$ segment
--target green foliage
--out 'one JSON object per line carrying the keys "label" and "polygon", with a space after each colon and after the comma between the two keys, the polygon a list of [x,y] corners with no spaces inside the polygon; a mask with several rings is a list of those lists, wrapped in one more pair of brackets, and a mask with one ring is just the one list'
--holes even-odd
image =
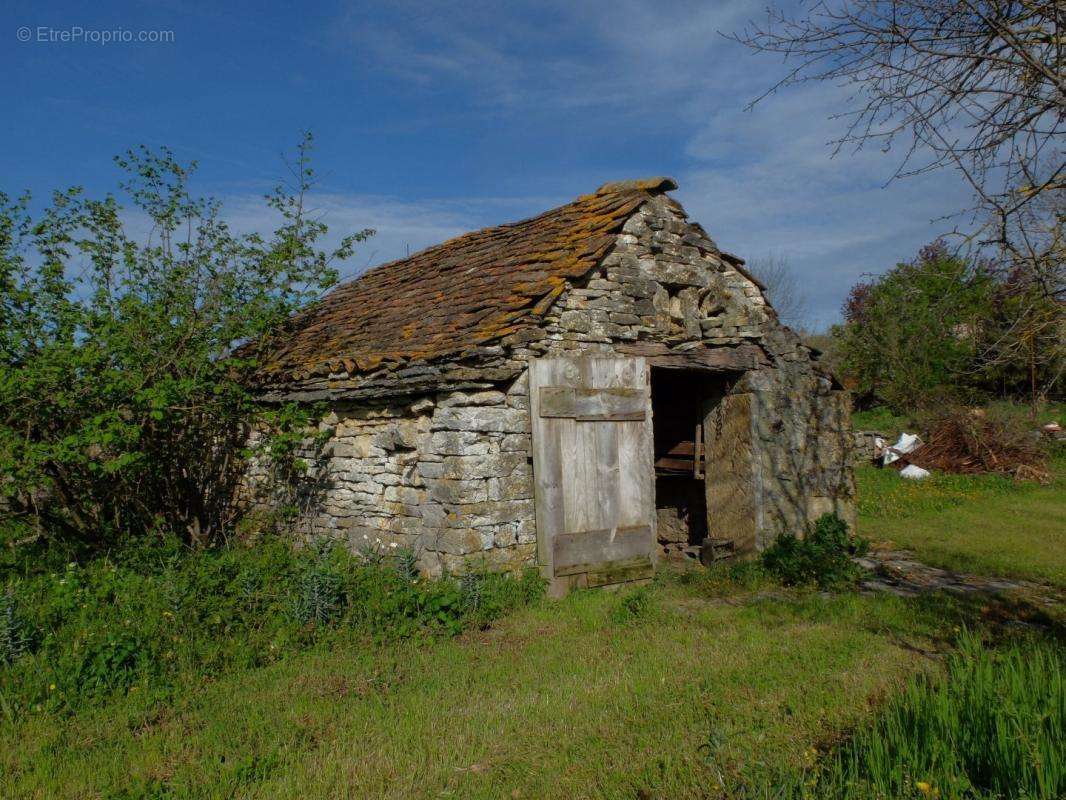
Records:
{"label": "green foliage", "polygon": [[[196,165],[181,165],[169,150],[136,149],[115,160],[127,176],[120,185],[133,209],[123,208],[114,196],[91,200],[79,188],[55,193],[50,204],[35,216],[27,196],[15,199],[0,192],[0,475],[5,509],[36,518],[47,536],[94,547],[165,530],[197,545],[217,540],[234,520],[233,498],[251,425],[276,433],[261,445],[277,457],[290,456],[313,414],[292,405],[266,410],[255,405],[247,387],[259,349],[290,315],[336,281],[335,261],[347,258],[370,231],[349,235],[330,252],[318,248],[327,227],[306,209],[306,196],[314,181],[307,137],[300,145],[289,186],[276,189],[265,201],[279,220],[273,235],[238,234],[229,229],[218,201],[194,196],[189,187]],[[150,232],[139,240],[130,229],[144,227]],[[258,343],[234,351],[241,342]]]}
{"label": "green foliage", "polygon": [[913,262],[903,263],[874,280],[854,285],[844,306],[845,324],[832,328],[827,362],[856,390],[864,403],[882,403],[900,414],[939,404],[942,400],[970,402],[995,396],[1025,398],[1034,408],[1054,392],[1061,379],[1066,351],[1063,342],[1063,309],[1054,289],[1022,267],[988,261],[974,262],[954,254],[940,241],[923,248]]}
{"label": "green foliage", "polygon": [[1066,794],[1066,692],[1063,649],[1054,641],[1033,639],[990,650],[974,635],[964,634],[958,651],[949,657],[944,672],[924,673],[889,700],[872,725],[860,729],[851,739],[831,753],[806,781],[807,787],[795,787],[785,796],[839,798],[895,797],[938,797],[944,800],[971,798],[1024,798],[1052,800]]}
{"label": "green foliage", "polygon": [[0,596],[0,664],[10,664],[29,651],[31,642],[28,626],[17,609],[13,592],[9,591]]}
{"label": "green foliage", "polygon": [[[391,640],[420,635],[453,635],[472,625],[481,626],[509,610],[535,601],[543,592],[543,583],[535,571],[518,577],[488,573],[478,578],[479,601],[473,606],[459,580],[428,581],[402,574],[390,563],[370,563],[339,548],[320,545],[294,551],[282,538],[265,536],[252,547],[234,546],[194,551],[172,539],[142,544],[50,572],[9,572],[10,589],[0,607],[0,648],[9,643],[0,667],[0,707],[18,715],[30,708],[63,713],[105,700],[116,693],[144,691],[165,695],[183,680],[199,680],[234,669],[260,667],[314,645],[364,639]],[[32,632],[36,646],[27,647]]]}
{"label": "green foliage", "polygon": [[300,625],[312,624],[320,626],[327,625],[335,620],[341,612],[344,595],[344,575],[329,558],[330,551],[324,542],[309,547],[311,555],[306,560],[299,572],[293,606],[293,616]]}
{"label": "green foliage", "polygon": [[847,524],[835,514],[825,514],[818,519],[802,539],[790,534],[782,534],[762,553],[761,562],[765,569],[787,585],[814,585],[827,590],[846,588],[855,585],[864,571],[851,559],[866,552],[868,542],[850,537]]}
{"label": "green foliage", "polygon": [[890,444],[894,442],[902,432],[913,432],[917,426],[912,415],[898,414],[884,406],[876,406],[868,409],[854,411],[852,415],[852,426],[854,430],[872,430],[885,434]]}
{"label": "green foliage", "polygon": [[878,399],[895,411],[907,411],[949,396],[963,399],[974,390],[974,375],[965,381],[962,376],[972,371],[978,354],[981,330],[994,315],[995,282],[988,270],[951,254],[943,244],[937,243],[923,249],[915,261],[901,264],[871,282],[854,286],[845,307],[845,324],[834,327],[835,352],[840,368],[860,395]]}

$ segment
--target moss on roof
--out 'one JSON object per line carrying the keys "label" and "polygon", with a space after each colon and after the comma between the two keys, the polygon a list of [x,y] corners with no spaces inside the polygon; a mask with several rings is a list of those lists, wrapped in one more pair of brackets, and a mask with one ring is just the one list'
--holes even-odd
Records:
{"label": "moss on roof", "polygon": [[630,216],[652,196],[678,187],[670,178],[655,178],[607,184],[591,194],[532,218],[468,233],[405,258],[378,266],[356,279],[338,286],[319,301],[292,318],[283,333],[272,340],[260,354],[263,381],[274,384],[337,372],[364,373],[384,366],[456,356],[469,349],[490,344],[525,327],[534,325],[571,280],[584,276],[599,263]]}

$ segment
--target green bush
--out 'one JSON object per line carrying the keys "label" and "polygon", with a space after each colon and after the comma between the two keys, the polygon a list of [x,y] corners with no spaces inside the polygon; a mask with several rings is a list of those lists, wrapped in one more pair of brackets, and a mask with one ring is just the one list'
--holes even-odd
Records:
{"label": "green bush", "polygon": [[864,572],[854,561],[852,557],[864,554],[869,545],[863,540],[851,537],[846,523],[835,514],[825,514],[819,518],[802,539],[790,534],[782,534],[762,555],[761,560],[765,569],[787,585],[816,585],[823,589],[840,589],[855,585]]}
{"label": "green bush", "polygon": [[[220,202],[191,192],[195,165],[180,164],[169,150],[137,149],[116,160],[126,177],[119,185],[126,207],[113,195],[93,200],[77,188],[55,193],[39,212],[28,196],[13,197],[0,191],[0,479],[0,516],[33,517],[44,535],[71,545],[101,549],[162,531],[199,546],[213,545],[230,533],[252,426],[266,435],[256,447],[269,453],[273,470],[299,472],[294,449],[313,421],[315,408],[291,403],[268,407],[257,403],[253,388],[260,351],[294,313],[336,282],[336,265],[373,232],[366,229],[342,238],[335,250],[321,247],[328,228],[305,206],[314,181],[307,136],[292,163],[293,181],[264,198],[279,226],[271,233],[237,234],[226,224]],[[130,228],[128,220],[142,217],[147,235]]]}
{"label": "green bush", "polygon": [[[542,595],[543,582],[534,570],[519,576],[481,574],[473,578],[430,581],[411,575],[391,557],[375,564],[339,548],[323,546],[294,550],[280,537],[264,537],[253,547],[233,546],[196,552],[171,540],[155,545],[145,544],[45,573],[7,572],[8,589],[0,591],[0,711],[10,716],[34,709],[61,712],[104,700],[115,693],[134,691],[168,692],[183,680],[200,679],[231,669],[260,667],[307,647],[338,642],[456,634],[469,626],[479,626]],[[477,580],[477,603],[472,603],[465,585]]]}

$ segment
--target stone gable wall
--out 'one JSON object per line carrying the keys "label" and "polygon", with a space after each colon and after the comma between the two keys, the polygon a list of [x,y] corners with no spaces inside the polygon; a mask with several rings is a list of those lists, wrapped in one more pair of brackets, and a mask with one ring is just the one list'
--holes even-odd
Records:
{"label": "stone gable wall", "polygon": [[[498,347],[498,361],[484,373],[512,376],[486,389],[429,393],[414,398],[337,403],[323,425],[332,432],[323,451],[303,454],[312,466],[297,495],[297,529],[303,536],[333,536],[356,548],[413,548],[428,575],[462,571],[470,560],[501,568],[514,568],[535,562],[535,533],[527,377],[523,366],[531,357],[614,353],[623,345],[650,341],[681,349],[700,344],[716,348],[758,343],[767,355],[767,366],[747,372],[730,390],[753,393],[757,412],[752,416],[758,544],[765,545],[781,530],[797,530],[819,513],[833,509],[851,517],[852,475],[846,467],[847,411],[843,397],[814,367],[809,349],[777,321],[758,286],[664,195],[648,202],[628,220],[613,249],[586,280],[563,291],[534,332],[526,331]],[[249,489],[265,506],[279,504],[263,463],[250,473]]]}

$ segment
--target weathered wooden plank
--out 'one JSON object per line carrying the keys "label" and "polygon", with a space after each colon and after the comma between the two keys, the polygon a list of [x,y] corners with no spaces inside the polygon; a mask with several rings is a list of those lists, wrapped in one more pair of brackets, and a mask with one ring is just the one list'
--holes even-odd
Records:
{"label": "weathered wooden plank", "polygon": [[587,587],[592,588],[608,585],[652,578],[654,574],[654,564],[650,555],[646,555],[624,562],[613,562],[589,571],[585,574]]}
{"label": "weathered wooden plank", "polygon": [[695,462],[693,458],[677,458],[663,457],[655,460],[655,469],[670,470],[681,472],[687,474],[693,472]]}
{"label": "weathered wooden plank", "polygon": [[612,529],[593,530],[558,534],[554,537],[553,548],[553,561],[556,575],[568,574],[575,565],[586,565],[626,559],[649,553],[654,543],[651,525],[639,525]]}
{"label": "weathered wooden plank", "polygon": [[[596,489],[595,500],[598,507],[597,520],[590,528],[613,528],[630,522],[621,518],[621,497],[619,439],[619,430],[632,422],[603,421],[599,423],[579,422],[582,427],[592,427],[593,433]],[[617,359],[595,359],[587,362],[587,370],[584,377],[587,384],[594,387],[603,387],[603,391],[640,391],[626,385],[623,372],[624,362]],[[640,397],[642,415],[647,402],[646,398]]]}
{"label": "weathered wooden plank", "polygon": [[[557,596],[574,587],[589,585],[589,570],[607,563],[641,556],[654,565],[654,484],[649,382],[647,366],[641,358],[584,357],[571,359],[541,359],[530,362],[530,385],[538,549],[538,560],[550,581],[549,592]],[[637,401],[641,402],[639,418],[612,420],[609,412],[621,411],[636,418]],[[572,416],[552,416],[573,397]],[[597,585],[612,582],[602,575],[592,581]],[[545,389],[567,390],[547,393]],[[609,403],[630,404],[610,407]],[[637,527],[641,535],[631,533]]]}
{"label": "weathered wooden plank", "polygon": [[633,566],[651,565],[651,560],[649,554],[642,554],[630,558],[601,562],[579,564],[558,568],[557,577],[563,577],[589,573],[600,573],[615,569],[622,569]]}
{"label": "weathered wooden plank", "polygon": [[[650,550],[654,555],[654,537],[656,521],[654,494],[654,469],[653,422],[649,404],[649,412],[643,421],[620,423],[618,434],[620,504],[618,525],[648,524],[652,531]],[[650,372],[644,359],[628,359],[621,362],[620,380],[626,385],[649,388],[650,384]]]}
{"label": "weathered wooden plank", "polygon": [[535,482],[535,513],[537,529],[537,545],[538,563],[550,577],[551,571],[551,541],[555,533],[564,530],[563,509],[563,496],[562,455],[559,443],[559,420],[539,417],[539,386],[557,382],[557,375],[561,375],[561,366],[557,360],[537,359],[530,362],[529,385],[531,409],[534,478]]}
{"label": "weathered wooden plank", "polygon": [[553,417],[572,418],[584,421],[608,420],[613,421],[644,420],[647,402],[646,393],[643,389],[545,386],[540,389],[539,414],[543,417]]}
{"label": "weathered wooden plank", "polygon": [[737,553],[750,552],[756,546],[756,506],[752,441],[752,398],[749,393],[725,396],[708,409],[704,423],[705,455],[705,490],[707,510],[708,534],[710,538],[731,540]]}

